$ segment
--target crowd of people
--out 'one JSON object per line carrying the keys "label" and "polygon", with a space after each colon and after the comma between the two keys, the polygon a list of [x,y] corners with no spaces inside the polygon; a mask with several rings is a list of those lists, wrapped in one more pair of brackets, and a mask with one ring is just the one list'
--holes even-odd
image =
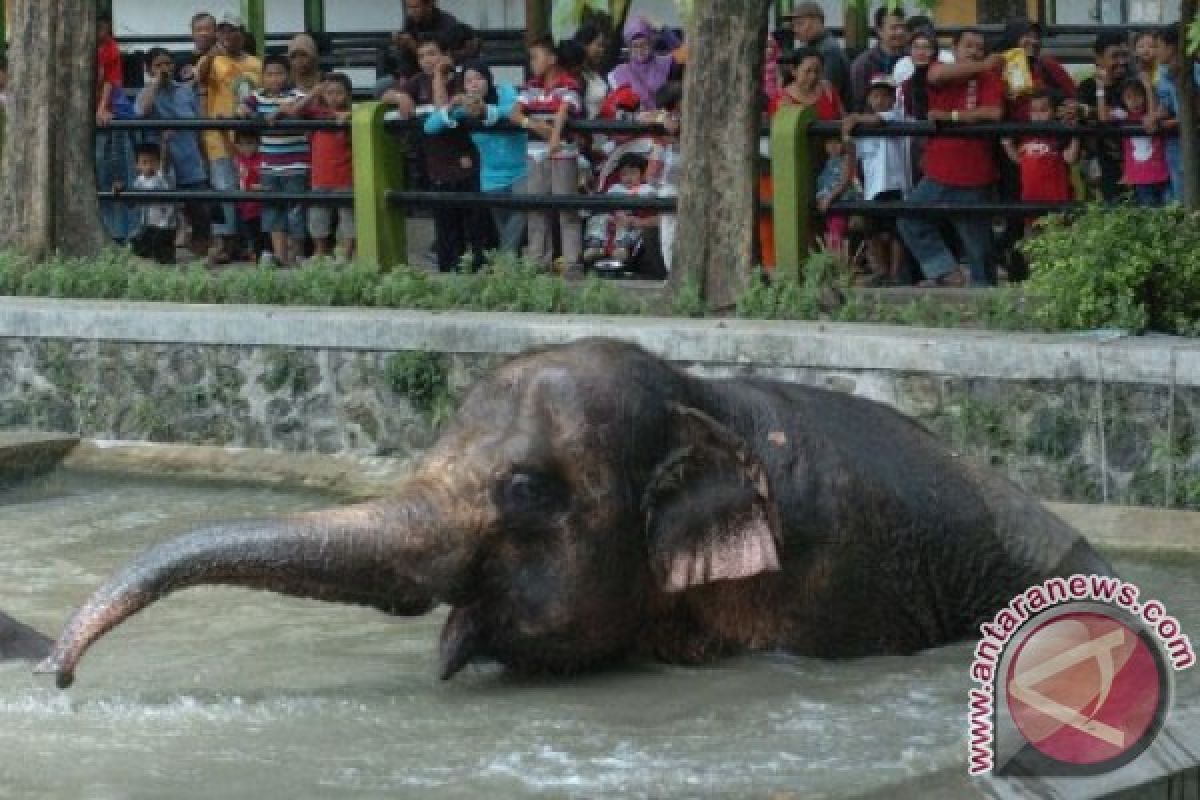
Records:
{"label": "crowd of people", "polygon": [[[837,208],[840,200],[974,205],[989,200],[1057,203],[1091,192],[1106,201],[1161,205],[1181,199],[1182,179],[1178,139],[1167,134],[1178,125],[1178,26],[1131,37],[1116,30],[1096,36],[1094,74],[1079,83],[1043,46],[1038,23],[1014,18],[997,42],[963,29],[944,50],[931,19],[886,6],[874,14],[875,44],[852,59],[827,29],[821,5],[804,1],[784,20],[790,30],[768,39],[762,105],[769,116],[786,107],[813,108],[818,120],[840,122],[841,136],[825,140],[815,195],[826,245],[861,263],[864,283],[929,286],[993,285],[1004,271],[1019,279],[1020,261],[1008,257],[1032,220],[1013,218],[1000,231],[989,218],[968,214],[939,219],[913,214],[849,216]],[[480,35],[429,0],[407,0],[405,27],[393,36],[393,68],[376,86],[376,96],[401,118],[419,120],[408,136],[409,184],[432,191],[565,196],[591,192],[638,198],[672,196],[678,192],[680,111],[687,46],[675,33],[635,15],[617,32],[601,14],[587,20],[569,40],[541,39],[530,44],[526,81],[517,85],[496,81]],[[198,13],[191,20],[193,51],[184,59],[157,48],[146,55],[146,86],[132,101],[122,90],[120,54],[107,17],[99,19],[97,177],[101,188],[259,189],[312,195],[308,202],[129,206],[118,201],[104,203],[104,220],[113,237],[158,260],[173,260],[175,245],[190,247],[216,265],[247,257],[287,267],[308,256],[352,258],[355,226],[351,209],[320,203],[320,193],[353,188],[349,131],[265,130],[261,133],[175,130],[135,139],[105,127],[112,118],[190,119],[239,117],[270,122],[286,117],[345,120],[351,108],[352,83],[341,73],[322,74],[317,44],[304,33],[293,38],[284,53],[258,58],[239,17]],[[639,211],[590,214],[567,209],[525,212],[465,208],[435,210],[431,262],[442,271],[477,268],[491,249],[523,254],[539,266],[577,275],[586,269],[634,269],[659,278],[669,271],[674,222],[670,215]],[[880,126],[921,120],[954,126],[1003,120],[1065,123],[1079,134],[996,139],[939,134],[922,138],[879,135]],[[583,134],[569,123],[589,118],[655,123],[653,133]],[[1097,121],[1140,125],[1146,135],[1103,138],[1087,131]],[[769,216],[760,224],[762,261],[773,264],[773,239]]]}

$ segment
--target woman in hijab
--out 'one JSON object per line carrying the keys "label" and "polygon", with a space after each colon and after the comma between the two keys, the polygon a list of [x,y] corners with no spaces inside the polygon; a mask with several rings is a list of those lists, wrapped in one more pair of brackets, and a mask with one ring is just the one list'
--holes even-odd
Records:
{"label": "woman in hijab", "polygon": [[302,93],[307,94],[314,90],[321,81],[321,75],[318,46],[312,36],[303,33],[297,35],[289,42],[287,52],[291,65],[291,81],[293,86]]}
{"label": "woman in hijab", "polygon": [[608,77],[613,90],[629,86],[639,95],[642,110],[657,110],[656,93],[669,81],[676,58],[671,54],[661,55],[655,53],[655,44],[660,34],[639,14],[628,21],[624,29],[624,40],[629,50],[630,57],[628,62],[617,67]]}

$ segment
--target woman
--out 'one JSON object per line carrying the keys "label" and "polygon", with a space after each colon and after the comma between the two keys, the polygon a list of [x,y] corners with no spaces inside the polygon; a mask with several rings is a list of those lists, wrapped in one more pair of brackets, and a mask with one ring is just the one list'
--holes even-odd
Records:
{"label": "woman", "polygon": [[[783,86],[776,96],[769,101],[769,112],[772,117],[784,106],[793,106],[803,109],[814,108],[819,121],[837,121],[843,116],[844,110],[838,93],[829,82],[823,79],[823,58],[816,49],[805,47],[780,60],[780,68]],[[761,215],[759,223],[760,246],[764,267],[772,268],[775,262],[773,222],[769,216]],[[770,176],[762,176],[760,180],[760,198],[764,201],[770,200],[773,193],[773,185]],[[852,164],[847,156],[847,170]]]}
{"label": "woman", "polygon": [[[428,118],[425,124],[426,133],[437,134],[468,119],[477,120],[490,127],[510,117],[517,105],[518,95],[515,87],[505,84],[496,86],[490,69],[481,61],[468,61],[463,67],[462,85],[463,93],[450,98],[448,104],[441,107]],[[523,191],[527,173],[527,134],[478,130],[470,134],[479,154],[481,191],[486,193],[511,194]],[[525,232],[526,216],[518,210],[493,208],[491,212],[499,237],[499,247],[501,251],[517,255]]]}
{"label": "woman", "polygon": [[321,74],[318,48],[314,39],[308,34],[298,34],[288,44],[287,54],[291,65],[291,83],[298,90],[306,95],[311,93],[321,83]]}
{"label": "woman", "polygon": [[605,74],[609,37],[606,31],[594,23],[585,23],[576,33],[574,40],[582,49],[584,57],[579,74],[584,87],[584,99],[588,119],[594,119],[598,117],[609,89]]}
{"label": "woman", "polygon": [[641,101],[641,108],[646,111],[657,110],[656,94],[669,80],[676,61],[673,55],[655,55],[655,44],[659,34],[642,16],[638,15],[629,20],[624,29],[624,40],[629,50],[629,62],[619,66],[609,75],[609,82],[613,90],[628,86],[636,91]]}

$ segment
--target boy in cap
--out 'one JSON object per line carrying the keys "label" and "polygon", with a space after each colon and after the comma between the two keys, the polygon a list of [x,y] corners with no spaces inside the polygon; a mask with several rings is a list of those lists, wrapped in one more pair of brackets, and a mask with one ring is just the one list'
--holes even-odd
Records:
{"label": "boy in cap", "polygon": [[[205,113],[208,118],[232,119],[243,102],[262,82],[262,61],[245,52],[245,27],[240,16],[231,12],[223,15],[217,25],[217,43],[197,64],[197,87],[203,87],[206,102]],[[230,131],[205,131],[204,148],[210,167],[209,182],[215,191],[235,191],[238,187],[238,175],[235,166],[236,151]],[[208,260],[214,264],[227,264],[231,259],[232,241],[237,232],[236,210],[232,203],[221,204],[220,221],[214,220],[213,231],[216,245]]]}

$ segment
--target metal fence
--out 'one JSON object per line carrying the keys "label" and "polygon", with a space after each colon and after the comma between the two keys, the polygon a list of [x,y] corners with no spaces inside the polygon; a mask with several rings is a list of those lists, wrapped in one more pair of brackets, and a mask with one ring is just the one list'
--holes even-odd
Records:
{"label": "metal fence", "polygon": [[[340,123],[332,120],[283,120],[271,125],[255,120],[115,120],[109,129],[135,132],[160,130],[305,131],[350,130],[353,136],[355,184],[352,192],[303,193],[190,191],[100,192],[101,198],[134,204],[200,201],[351,205],[355,208],[361,257],[383,268],[405,262],[405,212],[414,209],[457,208],[498,208],[537,211],[650,211],[669,213],[677,211],[676,197],[635,197],[599,195],[511,194],[476,192],[436,192],[416,190],[406,184],[404,138],[397,133],[420,131],[423,120],[397,120],[379,103],[356,104],[351,122]],[[774,216],[774,242],[778,267],[798,270],[814,242],[813,232],[818,216],[814,193],[816,166],[821,162],[821,140],[842,134],[839,122],[817,122],[812,111],[784,107],[765,131],[771,138],[770,173],[774,181],[773,202],[760,204],[760,212]],[[992,139],[1033,135],[1076,136],[1087,138],[1146,136],[1140,126],[1111,124],[1070,126],[1060,123],[991,123],[969,124],[901,122],[861,130],[857,135],[880,137],[978,137]],[[972,205],[896,202],[840,201],[831,205],[828,212],[877,217],[978,215],[992,217],[1024,217],[1081,210],[1083,203],[1053,203],[989,202]],[[571,132],[629,136],[667,135],[662,125],[623,121],[581,121],[568,124]],[[491,128],[470,122],[465,129],[523,134],[522,128],[505,122]]]}

